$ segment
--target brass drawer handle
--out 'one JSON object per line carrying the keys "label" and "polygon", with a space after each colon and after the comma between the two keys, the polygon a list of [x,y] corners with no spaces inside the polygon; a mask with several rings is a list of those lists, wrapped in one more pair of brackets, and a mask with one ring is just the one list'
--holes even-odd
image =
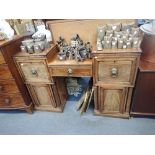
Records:
{"label": "brass drawer handle", "polygon": [[67,74],[72,74],[73,72],[74,71],[70,68],[68,68],[67,72],[69,73]]}
{"label": "brass drawer handle", "polygon": [[38,76],[36,75],[38,75],[37,70],[33,69],[31,69],[31,71],[32,75]]}
{"label": "brass drawer handle", "polygon": [[112,68],[111,73],[111,77],[115,78],[116,77],[118,76],[118,69],[116,68]]}
{"label": "brass drawer handle", "polygon": [[6,99],[4,100],[5,104],[9,105],[11,103],[10,99]]}

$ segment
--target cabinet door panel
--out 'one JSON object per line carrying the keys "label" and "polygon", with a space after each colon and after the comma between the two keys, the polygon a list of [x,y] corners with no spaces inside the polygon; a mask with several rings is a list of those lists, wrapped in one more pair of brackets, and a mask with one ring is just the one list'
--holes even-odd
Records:
{"label": "cabinet door panel", "polygon": [[108,114],[117,113],[124,113],[125,111],[126,100],[128,89],[129,88],[124,88],[120,87],[116,88],[98,87],[98,97],[99,111],[102,113],[110,113]]}
{"label": "cabinet door panel", "polygon": [[55,107],[57,106],[56,103],[52,90],[51,85],[27,85],[31,95],[34,102],[35,106],[43,107],[48,106],[46,107],[50,106]]}
{"label": "cabinet door panel", "polygon": [[122,95],[122,91],[120,90],[102,90],[101,95],[102,93],[101,98],[101,110],[105,111],[103,112],[110,111],[114,111],[118,112],[120,109],[121,99]]}

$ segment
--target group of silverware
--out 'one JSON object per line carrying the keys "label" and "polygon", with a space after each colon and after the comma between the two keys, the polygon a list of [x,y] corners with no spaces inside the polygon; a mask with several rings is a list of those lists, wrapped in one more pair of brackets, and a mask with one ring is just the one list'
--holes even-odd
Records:
{"label": "group of silverware", "polygon": [[102,26],[98,26],[97,29],[97,50],[110,49],[119,49],[134,48],[138,48],[140,40],[139,38],[140,34],[139,28],[135,26],[135,23],[131,23],[127,24],[115,23],[117,24],[109,24]]}
{"label": "group of silverware", "polygon": [[46,36],[47,35],[41,34],[38,35],[29,39],[27,39],[22,41],[22,45],[20,47],[22,52],[26,52],[30,54],[43,52],[45,50],[48,48],[50,48],[50,43],[47,41]]}

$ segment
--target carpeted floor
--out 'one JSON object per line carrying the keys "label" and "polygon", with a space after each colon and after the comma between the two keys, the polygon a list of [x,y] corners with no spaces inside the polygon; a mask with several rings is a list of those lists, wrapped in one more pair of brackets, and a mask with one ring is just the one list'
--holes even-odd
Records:
{"label": "carpeted floor", "polygon": [[[155,134],[155,119],[151,118],[134,118],[126,119],[114,118],[98,116],[93,116],[93,106],[91,106],[87,113],[81,116],[77,110],[76,112],[76,101],[78,98],[70,96],[66,105],[63,113],[56,113],[50,112],[36,111],[31,115],[21,111],[0,111],[0,134],[3,135],[31,135],[68,135],[92,135],[119,134],[136,134],[140,135],[149,134]],[[83,87],[87,84],[88,79],[80,79]]]}
{"label": "carpeted floor", "polygon": [[80,117],[79,112],[78,113],[75,109],[75,102],[71,101],[68,101],[65,108],[64,113],[56,113],[36,111],[33,115],[28,114],[24,112],[18,111],[16,111],[0,112],[0,134],[2,135],[11,134],[16,135],[25,134],[23,135],[31,134],[36,135],[40,134],[47,135],[45,134],[58,135],[73,135],[71,134],[80,135],[95,135],[116,134],[155,134],[155,119],[145,118],[136,118],[126,119],[112,118],[97,116],[93,116],[93,112],[91,108],[87,113]]}

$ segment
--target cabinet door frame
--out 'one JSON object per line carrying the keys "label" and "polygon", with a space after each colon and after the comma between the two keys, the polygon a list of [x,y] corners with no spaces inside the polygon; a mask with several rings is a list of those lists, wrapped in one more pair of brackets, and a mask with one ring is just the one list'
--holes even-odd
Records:
{"label": "cabinet door frame", "polygon": [[109,82],[112,84],[122,84],[126,85],[133,86],[135,82],[135,79],[137,71],[137,57],[123,57],[123,58],[111,56],[112,57],[100,57],[102,56],[98,57],[97,56],[93,58],[93,71],[94,83],[106,83],[104,84],[108,83],[103,81],[105,80],[101,81],[99,81],[99,74],[98,76],[99,68],[99,63],[101,62],[108,61],[106,62],[111,61],[116,61],[114,60],[121,61],[130,61],[132,62],[131,65],[130,78],[128,82],[120,82],[122,81],[118,82],[120,81],[116,82]]}
{"label": "cabinet door frame", "polygon": [[[108,86],[104,85],[106,86],[97,86],[97,98],[96,102],[97,100],[96,106],[100,112],[104,114],[104,113],[107,114],[122,114],[126,112],[127,97],[128,95],[128,87],[119,86],[111,87],[113,86]],[[120,104],[119,111],[108,111],[104,112],[103,106],[104,100],[105,99],[104,96],[104,91],[107,90],[122,90],[121,95],[121,99]]]}
{"label": "cabinet door frame", "polygon": [[52,85],[48,84],[26,84],[29,92],[33,101],[36,106],[50,106],[50,104],[48,105],[42,105],[39,100],[37,96],[37,92],[35,91],[35,87],[46,87],[48,93],[50,97],[51,105],[53,108],[57,107],[57,101],[55,99],[55,94],[54,94],[52,89]]}

